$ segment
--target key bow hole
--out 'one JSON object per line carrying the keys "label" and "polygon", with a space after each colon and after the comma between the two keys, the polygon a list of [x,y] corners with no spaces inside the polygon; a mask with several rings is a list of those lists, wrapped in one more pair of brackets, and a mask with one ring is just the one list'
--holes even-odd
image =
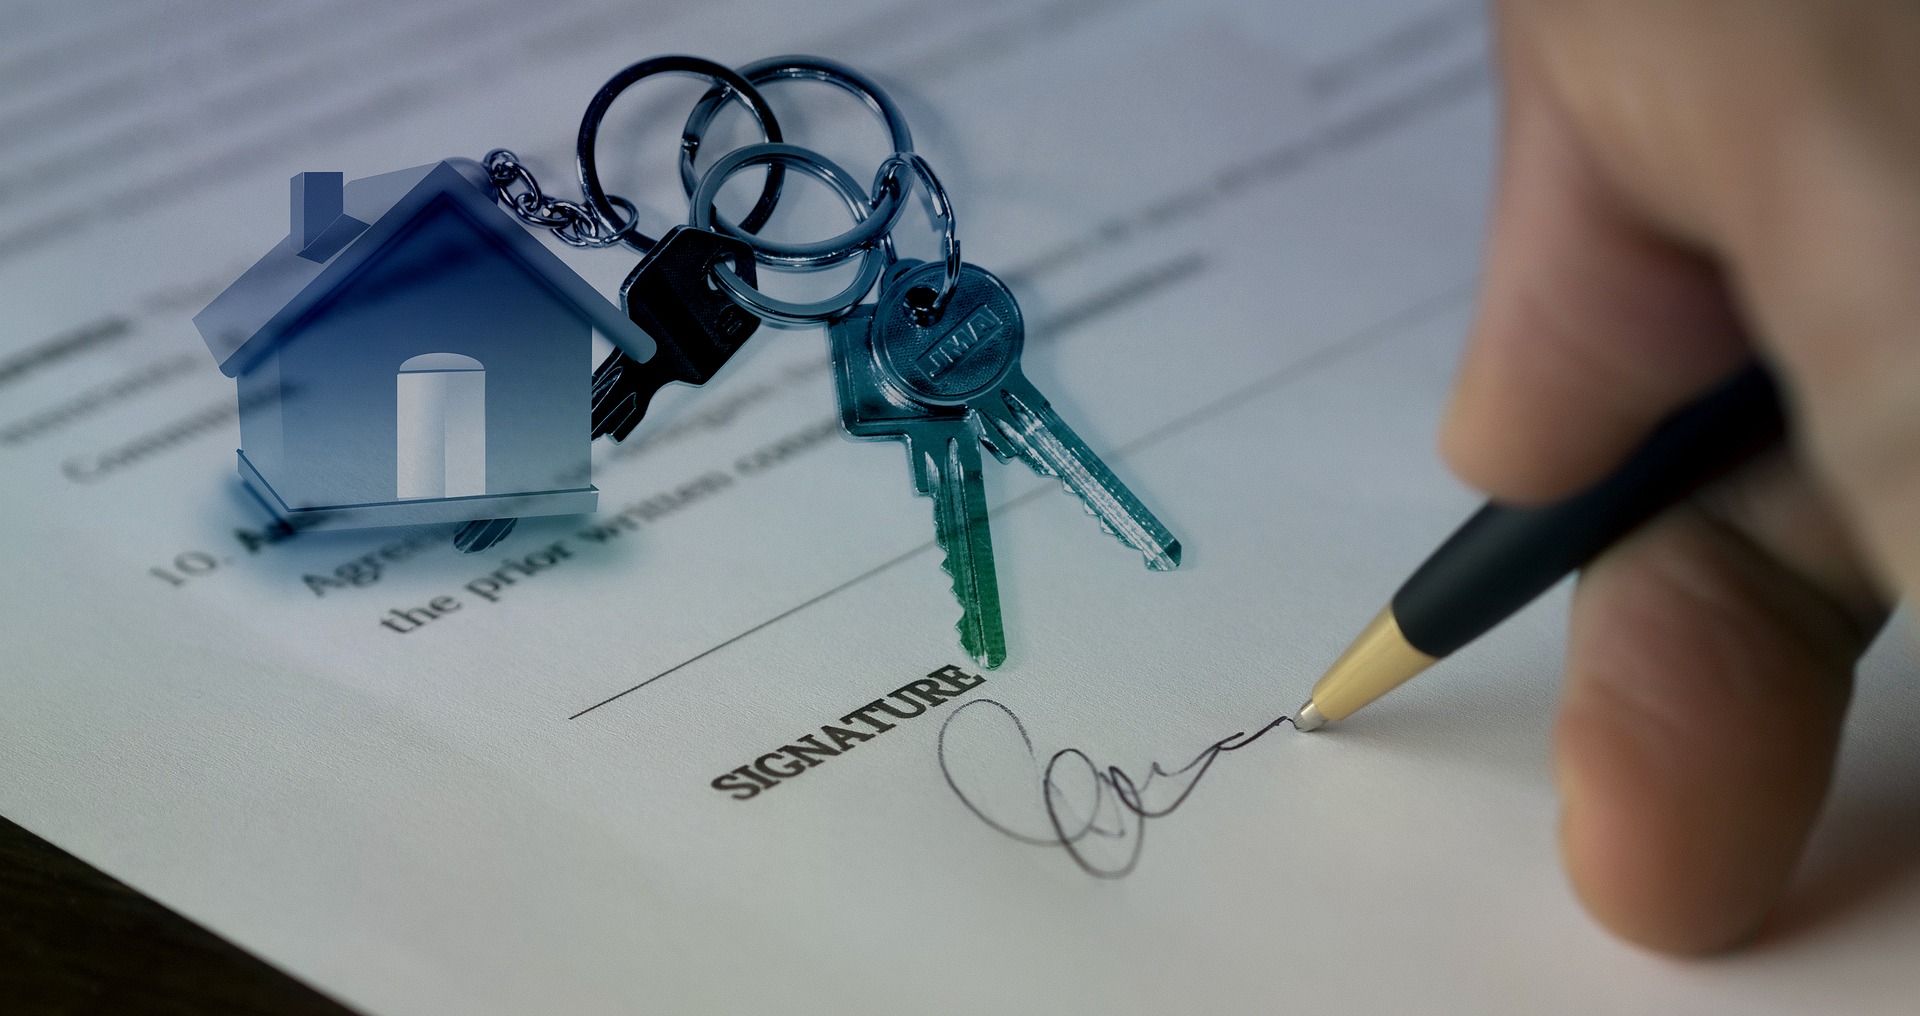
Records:
{"label": "key bow hole", "polygon": [[905,301],[912,319],[917,326],[925,327],[934,324],[940,316],[935,311],[934,307],[938,294],[933,288],[925,286],[917,286],[910,289],[905,295]]}
{"label": "key bow hole", "polygon": [[720,285],[715,276],[716,270],[723,264],[732,267],[731,258],[725,255],[716,255],[706,261],[701,271],[701,277],[707,289],[711,292],[720,292]]}

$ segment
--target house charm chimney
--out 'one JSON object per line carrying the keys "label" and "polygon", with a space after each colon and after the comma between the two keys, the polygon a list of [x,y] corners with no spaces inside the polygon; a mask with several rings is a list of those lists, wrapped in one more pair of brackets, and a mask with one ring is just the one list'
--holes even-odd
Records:
{"label": "house charm chimney", "polygon": [[291,240],[300,257],[323,264],[367,228],[367,224],[344,214],[344,178],[341,172],[304,172],[291,177]]}

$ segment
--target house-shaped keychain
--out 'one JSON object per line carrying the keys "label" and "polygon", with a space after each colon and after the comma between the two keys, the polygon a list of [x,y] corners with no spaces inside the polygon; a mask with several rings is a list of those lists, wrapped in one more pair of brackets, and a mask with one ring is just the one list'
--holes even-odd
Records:
{"label": "house-shaped keychain", "polygon": [[639,361],[653,356],[654,341],[494,203],[484,171],[477,163],[455,160],[343,183],[341,173],[303,173],[292,178],[291,233],[193,319],[222,371],[238,381],[241,433],[238,469],[246,487],[278,521],[298,529],[464,523],[455,541],[465,551],[498,543],[521,517],[592,512],[598,496],[589,479],[591,336],[597,331]]}

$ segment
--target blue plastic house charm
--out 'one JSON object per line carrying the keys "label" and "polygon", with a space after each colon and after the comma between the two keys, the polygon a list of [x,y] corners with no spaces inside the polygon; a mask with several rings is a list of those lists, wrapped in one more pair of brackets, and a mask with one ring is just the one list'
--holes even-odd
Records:
{"label": "blue plastic house charm", "polygon": [[475,162],[447,161],[344,183],[340,173],[304,173],[292,178],[292,232],[194,319],[222,372],[238,380],[241,432],[238,469],[246,486],[278,520],[298,528],[386,526],[494,520],[480,544],[496,542],[518,517],[592,512],[598,492],[589,482],[591,335],[596,330],[639,360],[653,356],[653,341],[495,204],[483,170]]}

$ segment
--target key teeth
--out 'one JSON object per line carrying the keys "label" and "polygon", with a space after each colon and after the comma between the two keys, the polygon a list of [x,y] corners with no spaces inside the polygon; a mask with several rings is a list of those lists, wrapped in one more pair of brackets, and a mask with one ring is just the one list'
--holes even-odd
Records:
{"label": "key teeth", "polygon": [[[982,444],[1004,461],[1017,456],[1039,475],[1054,478],[1059,482],[1063,491],[1075,497],[1085,513],[1095,519],[1103,531],[1125,545],[1142,553],[1147,569],[1154,571],[1171,571],[1179,566],[1181,555],[1180,543],[1176,538],[1163,545],[1149,543],[1145,546],[1136,545],[1124,536],[1097,510],[1084,492],[1075,488],[1062,472],[1052,467],[1021,431],[1018,423],[995,416],[988,419],[991,428],[982,432]],[[1009,397],[1006,404],[1017,420],[1030,420],[1038,424],[1040,417],[1018,400]],[[1002,452],[987,433],[997,433],[1004,440],[1006,452]]]}
{"label": "key teeth", "polygon": [[590,437],[596,439],[603,436],[610,436],[616,442],[623,441],[637,425],[637,396],[629,394],[611,409],[604,410],[599,404],[593,407]]}
{"label": "key teeth", "polygon": [[624,353],[616,351],[611,354],[596,368],[591,380],[591,388],[596,398],[617,384],[624,372],[627,359]]}
{"label": "key teeth", "polygon": [[625,370],[626,355],[617,350],[606,358],[594,372],[591,385],[590,420],[590,440],[610,435],[617,443],[631,431],[636,399],[632,393],[620,393],[618,389]]}
{"label": "key teeth", "polygon": [[962,615],[954,626],[962,647],[974,661],[989,669],[995,669],[1004,662],[1006,654],[1004,638],[994,639],[984,619],[963,606],[977,597],[969,596],[962,582],[962,569],[955,565],[955,554],[943,553],[941,567],[950,577],[952,591],[957,601],[962,604]]}
{"label": "key teeth", "polygon": [[[997,668],[1006,658],[1005,632],[999,610],[997,583],[992,558],[991,540],[984,513],[983,491],[978,489],[977,458],[969,465],[968,433],[964,430],[923,435],[933,441],[909,440],[917,477],[924,468],[925,493],[933,499],[937,543],[941,552],[941,567],[949,575],[951,591],[962,611],[955,626],[960,644],[972,659],[989,669]],[[938,444],[938,452],[927,444]]]}
{"label": "key teeth", "polygon": [[[1155,549],[1155,544],[1139,548],[1129,541],[1098,512],[1085,497],[1070,484],[1062,480],[1061,487],[1068,494],[1073,495],[1085,513],[1096,521],[1103,532],[1125,545],[1142,553],[1147,568],[1152,571],[1163,572],[1175,570],[1180,565],[1182,552],[1180,542],[1176,539]],[[1058,473],[1048,470],[1045,474],[1058,477]]]}

